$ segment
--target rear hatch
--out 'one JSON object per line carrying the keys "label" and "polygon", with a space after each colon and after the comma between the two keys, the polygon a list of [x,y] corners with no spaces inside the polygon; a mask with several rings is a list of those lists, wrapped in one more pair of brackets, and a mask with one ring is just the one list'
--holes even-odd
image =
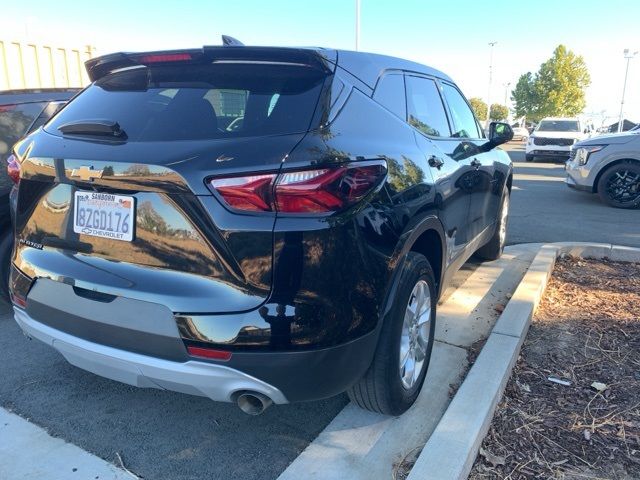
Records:
{"label": "rear hatch", "polygon": [[222,48],[134,55],[117,54],[90,61],[88,71],[95,82],[72,101],[41,130],[20,143],[16,152],[22,163],[16,226],[17,247],[14,262],[28,277],[46,277],[73,285],[77,292],[121,296],[163,304],[175,312],[220,313],[247,311],[265,302],[271,289],[274,213],[235,212],[213,195],[207,186],[208,178],[278,171],[284,159],[313,125],[318,100],[329,71],[326,62],[310,50]]}

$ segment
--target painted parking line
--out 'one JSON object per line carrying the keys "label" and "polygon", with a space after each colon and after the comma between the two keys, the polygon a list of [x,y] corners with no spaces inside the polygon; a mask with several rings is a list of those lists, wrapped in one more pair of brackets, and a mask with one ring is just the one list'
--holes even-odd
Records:
{"label": "painted parking line", "polygon": [[0,407],[0,479],[7,480],[67,480],[71,479],[84,480],[132,480],[133,476],[111,464],[61,439],[52,437],[43,429]]}

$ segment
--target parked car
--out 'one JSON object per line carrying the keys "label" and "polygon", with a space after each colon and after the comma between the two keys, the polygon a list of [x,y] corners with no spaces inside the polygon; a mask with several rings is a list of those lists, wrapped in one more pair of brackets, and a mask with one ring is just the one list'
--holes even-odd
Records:
{"label": "parked car", "polygon": [[[330,397],[345,391],[361,407],[387,414],[401,414],[415,401],[425,377],[433,344],[437,300],[456,270],[474,253],[489,260],[500,258],[505,242],[512,167],[507,153],[495,147],[513,138],[509,124],[494,123],[486,139],[465,97],[447,75],[429,67],[392,57],[330,49],[224,46],[178,51],[107,55],[86,62],[92,84],[43,128],[20,142],[14,150],[21,169],[15,248],[10,284],[16,320],[26,333],[57,348],[72,364],[100,375],[137,386],[168,389],[236,403],[247,413],[258,414],[270,405]],[[230,131],[231,117],[242,118]]]}
{"label": "parked car", "polygon": [[535,157],[540,157],[567,160],[569,156],[571,147],[575,143],[587,137],[588,132],[586,128],[582,126],[580,120],[577,118],[548,117],[541,120],[527,141],[525,149],[526,161],[534,161]]}
{"label": "parked car", "polygon": [[519,126],[512,126],[513,131],[514,133],[513,138],[519,140],[523,142],[527,142],[528,139],[530,134],[528,129],[522,126],[517,125]]}
{"label": "parked car", "polygon": [[597,193],[604,202],[611,206],[619,208],[638,208],[640,204],[640,128],[623,133],[604,135],[579,142],[572,147],[571,156],[566,165],[566,184],[572,188],[593,193]]}
{"label": "parked car", "polygon": [[[13,245],[13,238],[9,205],[11,192],[17,178],[18,171],[14,159],[10,157],[11,147],[22,137],[40,127],[76,93],[78,89],[40,89],[38,90],[13,90],[0,92],[0,166],[0,221],[0,297],[8,299],[7,281],[9,273],[10,255]],[[15,201],[15,191],[11,201]]]}

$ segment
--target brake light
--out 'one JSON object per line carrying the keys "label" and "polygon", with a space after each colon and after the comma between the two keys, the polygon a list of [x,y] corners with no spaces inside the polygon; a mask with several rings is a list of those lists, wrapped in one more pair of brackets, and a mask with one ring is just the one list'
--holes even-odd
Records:
{"label": "brake light", "polygon": [[20,164],[15,156],[16,155],[11,154],[7,159],[7,170],[9,178],[17,185],[20,180]]}
{"label": "brake light", "polygon": [[271,194],[273,182],[277,174],[268,174],[265,175],[212,179],[210,184],[223,198],[228,205],[239,210],[258,211],[270,211]]}
{"label": "brake light", "polygon": [[386,165],[382,162],[376,162],[330,168],[237,177],[217,178],[210,180],[209,186],[220,195],[228,206],[242,211],[268,212],[273,211],[298,214],[318,214],[340,211],[357,203],[379,184],[386,173]]}
{"label": "brake light", "polygon": [[192,356],[224,361],[228,361],[231,357],[232,353],[228,351],[217,350],[208,348],[197,347],[193,346],[187,346],[188,353]]}
{"label": "brake light", "polygon": [[7,112],[15,110],[16,106],[17,105],[12,104],[8,104],[6,105],[0,105],[0,113],[3,112]]}
{"label": "brake light", "polygon": [[173,54],[153,54],[145,55],[140,58],[140,62],[145,64],[148,63],[162,63],[171,62],[188,61],[192,59],[191,54],[187,53],[175,53]]}

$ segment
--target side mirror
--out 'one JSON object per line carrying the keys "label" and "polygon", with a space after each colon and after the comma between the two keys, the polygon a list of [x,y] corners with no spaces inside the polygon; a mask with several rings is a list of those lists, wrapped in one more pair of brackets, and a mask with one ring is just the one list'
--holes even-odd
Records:
{"label": "side mirror", "polygon": [[508,123],[498,122],[491,122],[489,130],[489,140],[494,147],[508,142],[512,140],[514,133],[512,128]]}

